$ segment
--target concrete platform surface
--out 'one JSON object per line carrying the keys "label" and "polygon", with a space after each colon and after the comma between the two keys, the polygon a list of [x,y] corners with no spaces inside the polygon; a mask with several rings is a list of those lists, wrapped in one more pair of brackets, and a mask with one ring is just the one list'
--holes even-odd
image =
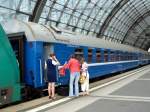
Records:
{"label": "concrete platform surface", "polygon": [[56,101],[56,102],[51,103],[25,111],[28,112],[150,112],[150,81],[148,80],[147,80],[150,74],[150,70],[149,68],[150,66],[147,66],[145,69],[137,71],[138,72],[133,73],[128,76],[124,76],[122,79],[118,80],[118,79],[110,84],[106,84],[102,85],[99,87],[95,87],[96,89],[91,92],[89,96],[84,96],[76,98],[72,98],[74,99],[68,97],[63,99],[64,100],[60,103]]}

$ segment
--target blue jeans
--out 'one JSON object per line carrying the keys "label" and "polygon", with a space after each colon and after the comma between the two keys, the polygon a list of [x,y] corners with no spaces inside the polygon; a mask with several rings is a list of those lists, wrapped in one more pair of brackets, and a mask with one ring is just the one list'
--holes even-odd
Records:
{"label": "blue jeans", "polygon": [[69,96],[79,96],[79,87],[78,83],[80,74],[79,72],[73,72],[75,73],[71,73],[70,76],[69,90]]}

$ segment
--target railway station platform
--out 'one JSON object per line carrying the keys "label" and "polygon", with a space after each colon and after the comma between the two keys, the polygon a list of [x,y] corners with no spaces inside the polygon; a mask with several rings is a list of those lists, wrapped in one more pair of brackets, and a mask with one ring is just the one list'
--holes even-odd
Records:
{"label": "railway station platform", "polygon": [[75,98],[65,97],[58,100],[52,101],[54,102],[49,102],[35,106],[31,108],[20,110],[17,112],[93,112],[132,112],[149,112],[150,110],[150,69],[150,65],[146,65],[148,66],[142,67],[122,74],[124,74],[123,76],[107,82],[103,84],[97,86],[90,89],[90,95],[88,96],[82,96]]}

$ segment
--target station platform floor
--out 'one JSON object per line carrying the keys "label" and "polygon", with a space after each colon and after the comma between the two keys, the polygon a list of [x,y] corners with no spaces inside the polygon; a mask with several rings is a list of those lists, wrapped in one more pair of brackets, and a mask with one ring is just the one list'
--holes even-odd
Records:
{"label": "station platform floor", "polygon": [[44,104],[28,109],[17,111],[18,112],[150,112],[150,65],[148,65],[140,69],[134,70],[134,72],[129,72],[129,74],[114,80],[108,82],[90,89],[90,95],[88,96],[82,96],[75,98],[66,97],[55,101]]}

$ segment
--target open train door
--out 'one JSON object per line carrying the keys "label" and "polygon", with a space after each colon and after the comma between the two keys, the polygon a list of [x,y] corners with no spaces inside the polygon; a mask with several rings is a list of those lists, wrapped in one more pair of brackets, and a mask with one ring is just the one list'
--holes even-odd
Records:
{"label": "open train door", "polygon": [[48,43],[44,43],[43,46],[44,50],[43,48],[43,54],[44,68],[44,78],[47,83],[47,68],[45,68],[46,61],[49,57],[50,53],[53,53],[54,52],[54,48],[52,44]]}
{"label": "open train door", "polygon": [[24,83],[24,33],[17,33],[13,34],[8,34],[8,37],[12,47],[17,59],[20,71],[20,82],[23,83]]}

